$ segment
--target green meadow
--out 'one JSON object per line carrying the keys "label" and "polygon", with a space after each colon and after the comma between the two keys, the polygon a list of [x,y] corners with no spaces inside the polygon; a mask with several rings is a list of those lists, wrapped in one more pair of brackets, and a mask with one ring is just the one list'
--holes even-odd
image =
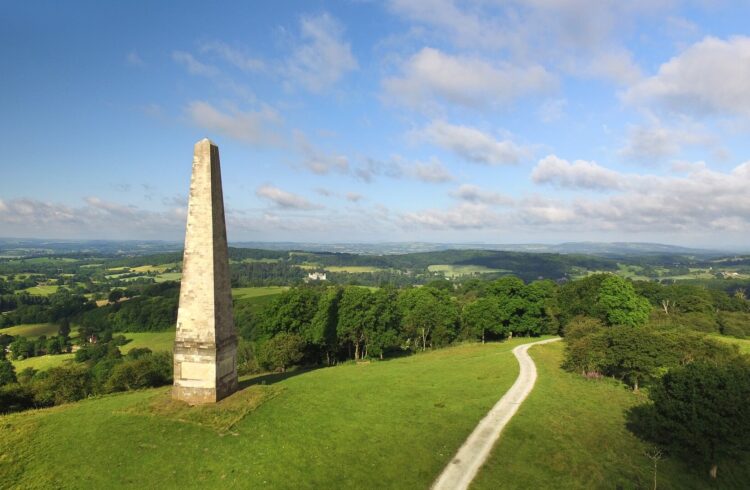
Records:
{"label": "green meadow", "polygon": [[68,361],[70,361],[74,358],[74,354],[68,353],[69,354],[48,355],[38,356],[20,360],[15,360],[11,361],[15,368],[17,373],[19,373],[23,370],[30,367],[39,371],[44,371],[53,367],[56,367]]}
{"label": "green meadow", "polygon": [[166,488],[194,487],[217,488],[428,488],[473,428],[516,379],[519,367],[510,350],[530,339],[515,339],[502,343],[468,344],[391,360],[256,377],[242,381],[243,390],[222,402],[217,409],[190,408],[167,401],[169,387],[118,394],[61,406],[0,417],[5,437],[0,438],[0,479],[4,486],[22,488],[112,488],[135,487]]}
{"label": "green meadow", "polygon": [[36,338],[44,335],[48,337],[50,336],[57,335],[60,327],[54,323],[38,323],[36,324],[22,324],[0,329],[0,334],[3,334],[15,336],[21,336],[31,338]]}
{"label": "green meadow", "polygon": [[[653,488],[653,464],[645,454],[649,447],[625,429],[625,410],[646,400],[645,393],[634,393],[622,384],[608,379],[592,380],[560,369],[564,348],[563,342],[531,347],[530,353],[537,366],[539,376],[534,389],[506,428],[486,464],[480,471],[472,487],[476,489],[545,489],[620,488],[624,489]],[[713,486],[708,477],[708,468],[694,468],[670,457],[658,464],[657,489],[745,488],[750,478],[750,463],[720,466],[718,481]]]}

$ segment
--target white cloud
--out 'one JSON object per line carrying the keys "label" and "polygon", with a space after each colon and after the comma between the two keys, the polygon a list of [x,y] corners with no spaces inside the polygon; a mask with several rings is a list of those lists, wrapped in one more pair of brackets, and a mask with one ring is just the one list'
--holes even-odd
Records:
{"label": "white cloud", "polygon": [[92,196],[85,199],[80,207],[28,198],[22,198],[0,201],[0,224],[5,234],[13,236],[23,236],[74,238],[109,238],[130,239],[134,237],[143,238],[164,238],[168,236],[176,238],[183,234],[186,215],[186,207],[176,207],[163,211],[155,211],[145,210],[132,205],[127,205],[104,200],[98,197]]}
{"label": "white cloud", "polygon": [[357,61],[352,53],[350,44],[343,40],[343,29],[339,23],[327,13],[318,16],[302,18],[300,27],[303,42],[296,46],[293,53],[286,63],[286,75],[296,84],[300,85],[313,92],[320,92],[335,84],[347,73],[358,68]]}
{"label": "white cloud", "polygon": [[364,196],[358,193],[352,192],[347,192],[345,195],[345,199],[351,202],[358,202],[363,199]]}
{"label": "white cloud", "polygon": [[599,78],[612,81],[619,85],[626,85],[634,83],[638,81],[642,78],[642,73],[640,68],[634,60],[631,52],[623,48],[613,48],[601,52],[593,53],[584,66],[582,71],[594,78]]}
{"label": "white cloud", "polygon": [[190,74],[211,77],[218,75],[219,71],[213,66],[205,64],[199,61],[190,53],[182,51],[174,51],[172,54],[172,59],[176,62],[184,66]]}
{"label": "white cloud", "polygon": [[469,184],[463,184],[450,194],[460,200],[472,203],[491,205],[512,205],[515,201],[508,196],[500,193],[484,189],[478,186]]}
{"label": "white cloud", "polygon": [[433,229],[452,229],[459,230],[495,228],[503,222],[500,216],[495,213],[484,204],[470,203],[465,202],[446,210],[432,209],[400,214],[401,225],[407,228],[419,227]]}
{"label": "white cloud", "polygon": [[634,85],[624,95],[625,100],[634,104],[654,104],[671,112],[692,115],[733,115],[750,116],[750,92],[747,88],[750,84],[750,37],[738,36],[724,40],[713,37],[707,37],[660,66],[657,74]]}
{"label": "white cloud", "polygon": [[418,180],[430,183],[442,183],[454,180],[454,178],[448,170],[438,159],[433,157],[428,162],[416,161],[410,164],[405,162],[402,167],[405,174],[409,175]]}
{"label": "white cloud", "polygon": [[239,50],[232,47],[227,44],[220,41],[203,42],[200,46],[200,51],[204,53],[212,53],[217,55],[229,63],[243,71],[248,72],[255,72],[265,70],[265,63],[263,60],[249,56]]}
{"label": "white cloud", "polygon": [[371,158],[366,158],[363,164],[354,169],[354,175],[358,178],[369,183],[382,176],[395,179],[408,178],[417,180],[428,183],[442,183],[454,180],[454,177],[438,158],[432,157],[429,161],[411,160],[407,159],[399,155],[393,155],[389,159],[384,161]]}
{"label": "white cloud", "polygon": [[483,59],[476,57],[450,55],[433,48],[425,47],[402,65],[400,76],[384,79],[383,87],[390,98],[413,108],[425,109],[434,103],[434,98],[452,103],[475,108],[483,108],[506,104],[523,95],[547,91],[555,85],[555,78],[540,65],[516,66],[505,63],[494,65]]}
{"label": "white cloud", "polygon": [[251,111],[245,112],[234,109],[224,113],[205,101],[194,101],[187,106],[186,113],[193,124],[202,128],[254,146],[276,146],[281,144],[281,140],[276,130],[281,118],[273,109],[266,107],[258,111]]}
{"label": "white cloud", "polygon": [[669,128],[661,125],[658,121],[648,126],[633,126],[629,128],[627,142],[625,146],[619,150],[619,154],[629,160],[651,163],[657,162],[666,158],[677,156],[685,145],[701,145],[715,147],[715,140],[701,128],[694,125],[690,128]]}
{"label": "white cloud", "polygon": [[139,67],[145,66],[145,63],[136,51],[130,51],[126,56],[126,63],[132,66]]}
{"label": "white cloud", "polygon": [[349,173],[349,163],[348,158],[344,155],[323,151],[312,144],[302,131],[295,130],[293,135],[296,147],[302,156],[302,165],[312,172],[319,175],[324,175],[334,171],[341,173]]}
{"label": "white cloud", "polygon": [[283,190],[274,186],[266,184],[261,186],[256,189],[256,195],[272,202],[280,208],[289,209],[306,210],[321,209],[319,205],[312,203],[303,197]]}
{"label": "white cloud", "polygon": [[539,161],[537,165],[533,170],[531,176],[535,183],[553,184],[559,187],[577,189],[595,189],[599,190],[616,189],[622,187],[622,175],[615,171],[603,167],[595,163],[582,160],[577,160],[571,163],[554,155],[549,155]]}
{"label": "white cloud", "polygon": [[545,101],[540,107],[538,111],[539,116],[542,122],[549,123],[554,122],[562,118],[564,115],[567,104],[567,100],[563,98],[564,99],[553,99]]}
{"label": "white cloud", "polygon": [[414,133],[417,138],[422,139],[454,153],[463,159],[471,162],[490,165],[515,164],[528,155],[528,151],[509,140],[499,141],[492,136],[475,128],[459,125],[453,125],[439,120],[433,122],[425,128]]}

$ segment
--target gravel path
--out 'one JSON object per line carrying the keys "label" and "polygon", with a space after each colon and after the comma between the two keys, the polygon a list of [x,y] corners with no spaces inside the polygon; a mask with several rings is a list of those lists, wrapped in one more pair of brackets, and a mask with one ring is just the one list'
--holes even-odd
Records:
{"label": "gravel path", "polygon": [[463,490],[468,488],[478,471],[489,455],[493,446],[499,437],[504,427],[517,411],[520,405],[532,390],[537,377],[535,364],[528,354],[528,349],[532,346],[561,340],[559,337],[521,345],[514,348],[513,353],[519,362],[520,370],[518,377],[512,386],[480,422],[432,486],[433,490]]}

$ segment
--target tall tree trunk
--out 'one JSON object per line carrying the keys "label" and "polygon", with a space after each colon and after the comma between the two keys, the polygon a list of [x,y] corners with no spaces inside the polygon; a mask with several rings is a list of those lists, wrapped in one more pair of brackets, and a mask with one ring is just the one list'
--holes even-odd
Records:
{"label": "tall tree trunk", "polygon": [[486,343],[485,342],[485,331],[486,330],[482,329],[482,344]]}
{"label": "tall tree trunk", "polygon": [[719,466],[715,463],[711,465],[710,472],[709,471],[711,478],[715,480],[717,477],[718,467]]}
{"label": "tall tree trunk", "polygon": [[426,329],[423,328],[422,331],[423,350],[424,352],[426,349]]}
{"label": "tall tree trunk", "polygon": [[360,356],[359,358],[360,346],[359,341],[355,342],[355,351],[354,358],[355,360],[359,360]]}

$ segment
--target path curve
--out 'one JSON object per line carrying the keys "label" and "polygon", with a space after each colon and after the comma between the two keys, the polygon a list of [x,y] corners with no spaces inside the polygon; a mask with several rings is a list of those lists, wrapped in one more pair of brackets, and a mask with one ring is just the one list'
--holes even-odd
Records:
{"label": "path curve", "polygon": [[519,362],[520,370],[518,377],[512,386],[480,422],[452,459],[432,486],[432,490],[466,490],[489,455],[494,444],[507,424],[516,412],[521,404],[532,390],[537,377],[536,365],[528,354],[528,349],[533,346],[561,340],[558,336],[551,339],[519,345],[512,352]]}

